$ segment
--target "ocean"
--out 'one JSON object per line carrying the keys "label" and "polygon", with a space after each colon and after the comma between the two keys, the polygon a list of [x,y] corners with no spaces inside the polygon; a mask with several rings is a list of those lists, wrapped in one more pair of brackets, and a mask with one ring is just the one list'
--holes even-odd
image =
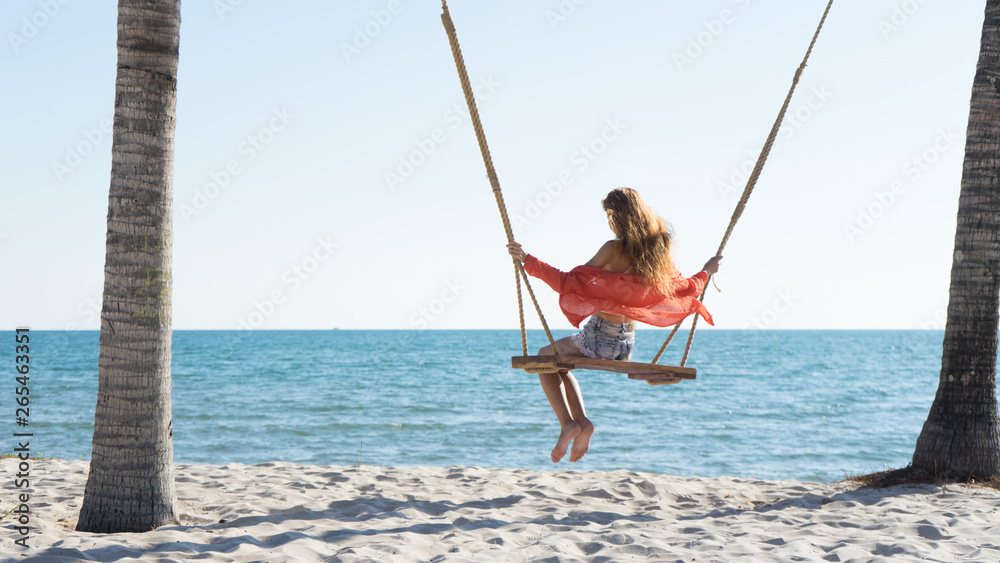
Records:
{"label": "ocean", "polygon": [[[656,387],[616,373],[577,371],[588,415],[597,427],[588,455],[581,462],[552,464],[549,455],[560,429],[535,376],[511,369],[509,356],[522,354],[517,330],[429,331],[175,331],[172,351],[174,458],[177,463],[222,464],[233,462],[253,464],[276,460],[321,465],[477,466],[510,468],[596,470],[626,469],[684,476],[728,476],[829,482],[858,474],[907,465],[937,388],[943,331],[698,331],[689,365],[698,369],[697,380]],[[62,459],[89,459],[97,389],[98,331],[31,331],[31,451]],[[0,453],[13,450],[14,416],[14,331],[0,348],[0,364],[8,375],[0,389]],[[667,332],[640,327],[633,361],[649,361]],[[682,331],[660,363],[677,363],[687,334]],[[532,353],[548,342],[541,331],[528,333]],[[557,339],[572,332],[554,331]]]}

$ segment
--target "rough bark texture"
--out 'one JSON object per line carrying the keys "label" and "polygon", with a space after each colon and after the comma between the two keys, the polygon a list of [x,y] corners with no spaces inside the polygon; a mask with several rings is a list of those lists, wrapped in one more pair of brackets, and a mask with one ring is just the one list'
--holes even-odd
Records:
{"label": "rough bark texture", "polygon": [[952,269],[950,295],[938,391],[917,443],[913,459],[913,468],[958,479],[983,478],[1000,473],[1000,419],[997,412],[996,369],[998,338],[998,299],[1000,295],[1000,162],[1000,0],[989,0],[987,4],[978,65],[973,85]]}
{"label": "rough bark texture", "polygon": [[172,177],[180,14],[180,0],[120,0],[118,7],[118,56],[104,290],[100,337],[99,382],[91,464],[77,530],[102,533],[147,531],[163,525],[179,523],[174,485],[170,390],[171,332],[171,293]]}

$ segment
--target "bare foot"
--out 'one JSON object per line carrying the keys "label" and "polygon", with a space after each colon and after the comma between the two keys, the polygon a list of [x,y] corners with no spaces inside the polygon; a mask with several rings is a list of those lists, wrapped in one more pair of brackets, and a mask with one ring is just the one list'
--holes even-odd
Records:
{"label": "bare foot", "polygon": [[580,425],[580,431],[573,442],[570,458],[570,462],[576,462],[583,458],[589,449],[590,440],[595,430],[595,426],[587,418]]}
{"label": "bare foot", "polygon": [[581,432],[581,428],[575,421],[571,421],[568,425],[563,426],[557,443],[551,452],[551,456],[553,463],[558,463],[565,454],[571,443]]}

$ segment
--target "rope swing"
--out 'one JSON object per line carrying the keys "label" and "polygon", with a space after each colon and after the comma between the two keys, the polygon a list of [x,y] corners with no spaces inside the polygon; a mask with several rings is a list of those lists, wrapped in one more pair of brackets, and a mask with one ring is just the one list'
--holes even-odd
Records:
{"label": "rope swing", "polygon": [[[653,385],[671,384],[695,377],[696,369],[686,367],[698,321],[698,314],[694,316],[680,366],[666,366],[657,363],[682,324],[677,322],[650,364],[554,355],[546,356],[528,356],[521,285],[522,279],[553,350],[557,352],[555,342],[520,261],[512,256],[518,305],[523,357],[512,357],[512,366],[533,373],[544,373],[567,369],[591,369],[627,373],[631,379],[643,379]],[[455,29],[446,0],[442,0],[443,10],[441,18],[448,36],[460,80],[490,182],[508,241],[515,241],[497,175],[494,167]],[[804,57],[794,74],[792,83],[723,236],[716,255],[721,255],[746,205],[766,162],[798,83],[832,6],[834,0],[829,0]],[[708,286],[707,282],[698,299],[703,303]]]}
{"label": "rope swing", "polygon": [[[446,1],[442,0],[443,10],[441,18],[448,35],[452,51],[459,74],[461,84],[467,103],[472,123],[475,130],[487,173],[500,214],[508,242],[514,242],[512,229],[498,179],[487,143],[457,35]],[[528,353],[521,286],[522,278],[552,348],[556,349],[555,341],[537,301],[527,276],[519,260],[511,256],[513,263],[523,352],[526,357]]]}
{"label": "rope swing", "polygon": [[[745,187],[743,192],[735,208],[715,256],[721,255],[746,205],[767,160],[796,88],[832,6],[834,0],[829,0],[827,5],[801,63],[794,73],[792,83]],[[698,316],[694,314],[691,328],[680,365],[685,366],[689,355],[697,325]],[[656,364],[682,323],[678,323],[668,336],[658,352],[651,362]],[[699,299],[703,303],[708,286],[707,281],[705,287]]]}

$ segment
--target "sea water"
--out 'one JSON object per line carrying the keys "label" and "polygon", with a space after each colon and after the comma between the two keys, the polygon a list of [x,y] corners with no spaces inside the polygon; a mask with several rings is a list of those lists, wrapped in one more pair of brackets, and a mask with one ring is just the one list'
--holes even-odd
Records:
{"label": "sea water", "polygon": [[[510,356],[522,354],[518,331],[175,331],[172,350],[173,457],[177,463],[259,463],[276,460],[325,465],[477,466],[546,469],[609,470],[624,469],[681,475],[838,480],[848,475],[906,466],[936,391],[941,359],[942,331],[698,331],[688,365],[698,369],[697,380],[655,387],[617,373],[577,371],[588,415],[597,426],[590,451],[581,462],[552,464],[549,454],[560,429],[535,376],[510,368]],[[98,382],[99,333],[85,331],[31,331],[31,452],[49,457],[89,460]],[[0,364],[9,375],[0,388],[0,453],[13,450],[14,414],[14,332],[0,344]],[[640,328],[633,361],[649,361],[667,332]],[[660,363],[677,363],[686,335],[682,331]],[[547,342],[542,331],[528,333],[532,354]]]}

